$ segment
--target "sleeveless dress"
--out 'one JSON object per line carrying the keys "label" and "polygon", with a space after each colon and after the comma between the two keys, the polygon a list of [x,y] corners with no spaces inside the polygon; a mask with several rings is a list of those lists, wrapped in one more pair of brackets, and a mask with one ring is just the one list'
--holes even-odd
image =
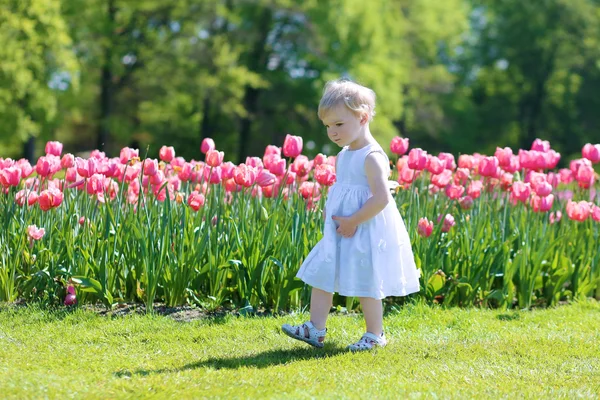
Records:
{"label": "sleeveless dress", "polygon": [[324,225],[323,237],[310,252],[299,269],[297,277],[310,286],[329,292],[337,292],[343,296],[367,297],[381,299],[390,296],[405,296],[419,291],[420,287],[419,280],[420,272],[416,267],[408,234],[402,218],[394,201],[390,202],[381,212],[371,219],[359,225],[353,237],[347,239],[336,233],[337,223],[330,217],[335,216],[351,216],[372,196],[365,171],[364,165],[367,155],[373,152],[381,153],[386,163],[385,168],[389,169],[388,157],[378,144],[370,144],[358,150],[351,150],[346,147],[339,153],[337,159],[336,182],[330,189],[326,203],[326,219]]}

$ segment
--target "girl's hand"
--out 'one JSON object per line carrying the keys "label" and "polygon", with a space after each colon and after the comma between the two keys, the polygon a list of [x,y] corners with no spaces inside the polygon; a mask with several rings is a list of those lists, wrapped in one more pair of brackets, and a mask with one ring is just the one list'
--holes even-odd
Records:
{"label": "girl's hand", "polygon": [[337,229],[337,233],[346,238],[352,237],[355,233],[357,229],[357,224],[353,222],[352,218],[346,217],[332,216],[333,221],[338,221],[339,225]]}

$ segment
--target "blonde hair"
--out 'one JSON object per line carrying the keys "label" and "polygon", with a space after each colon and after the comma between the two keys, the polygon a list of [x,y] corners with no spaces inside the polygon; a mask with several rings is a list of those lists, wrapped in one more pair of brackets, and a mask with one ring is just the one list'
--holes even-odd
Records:
{"label": "blonde hair", "polygon": [[375,105],[376,95],[373,90],[347,79],[337,79],[339,80],[329,81],[325,86],[324,91],[318,107],[318,116],[322,121],[325,113],[332,108],[342,103],[352,111],[359,116],[366,114],[370,123],[375,115]]}

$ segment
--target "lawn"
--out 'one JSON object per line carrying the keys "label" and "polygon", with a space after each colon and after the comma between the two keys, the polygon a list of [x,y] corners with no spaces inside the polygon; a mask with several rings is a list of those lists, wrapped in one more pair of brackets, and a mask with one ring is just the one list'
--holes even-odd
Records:
{"label": "lawn", "polygon": [[280,317],[236,317],[204,318],[182,322],[168,316],[133,315],[108,317],[86,310],[50,311],[34,307],[0,306],[0,398],[289,398],[598,398],[600,394],[600,302],[590,301],[545,310],[509,311],[429,307],[421,305],[409,305],[386,314],[384,322],[390,344],[383,350],[354,354],[344,351],[345,346],[360,337],[364,323],[360,315],[331,315],[325,348],[318,350],[292,340],[280,332],[279,326],[284,322],[300,323],[308,317],[305,313]]}

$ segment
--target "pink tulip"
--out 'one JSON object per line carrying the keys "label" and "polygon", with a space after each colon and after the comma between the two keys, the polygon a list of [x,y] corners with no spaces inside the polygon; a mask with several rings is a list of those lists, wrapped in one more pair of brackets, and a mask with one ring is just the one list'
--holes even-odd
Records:
{"label": "pink tulip", "polygon": [[132,166],[126,166],[125,168],[125,172],[123,178],[126,182],[130,182],[137,181],[137,179],[141,171],[141,163],[140,165],[139,163]]}
{"label": "pink tulip", "polygon": [[424,170],[427,164],[428,159],[427,152],[419,148],[414,148],[409,152],[408,159],[408,165],[411,169],[418,170]]}
{"label": "pink tulip", "polygon": [[452,171],[447,169],[444,169],[440,174],[431,176],[431,180],[432,184],[433,184],[439,188],[444,188],[448,185],[449,185],[452,180]]}
{"label": "pink tulip", "polygon": [[551,149],[548,152],[544,153],[543,160],[544,158],[544,164],[543,168],[546,169],[552,169],[556,168],[561,157],[560,154],[555,151]]}
{"label": "pink tulip", "polygon": [[175,151],[173,147],[171,146],[162,146],[160,150],[159,151],[159,158],[163,161],[168,162],[170,163],[175,157]]}
{"label": "pink tulip", "polygon": [[541,154],[542,153],[519,149],[518,155],[519,159],[519,164],[520,164],[522,168],[534,169],[538,169],[536,167],[538,163],[536,160],[537,158],[537,154]]}
{"label": "pink tulip", "polygon": [[465,168],[470,170],[473,169],[474,165],[475,165],[474,160],[474,156],[468,155],[460,155],[458,161],[458,167],[461,168]]}
{"label": "pink tulip", "polygon": [[43,156],[38,159],[35,170],[36,170],[37,174],[42,177],[47,177],[51,175],[52,173],[52,161],[47,156]]}
{"label": "pink tulip", "polygon": [[67,306],[71,306],[76,304],[77,302],[76,296],[75,289],[73,286],[69,285],[67,288],[67,295],[65,296],[64,305]]}
{"label": "pink tulip", "polygon": [[496,157],[492,156],[493,157],[485,157],[480,161],[479,168],[479,175],[486,177],[494,177],[492,178],[498,177],[498,172],[499,162]]}
{"label": "pink tulip", "polygon": [[405,164],[401,170],[399,176],[399,181],[409,184],[413,182],[416,176],[416,171],[412,169],[406,164]]}
{"label": "pink tulip", "polygon": [[431,174],[435,175],[439,174],[444,171],[445,167],[445,163],[437,157],[435,156],[430,156],[427,163],[426,168]]}
{"label": "pink tulip", "polygon": [[258,175],[256,179],[256,183],[260,186],[262,187],[267,186],[271,186],[277,182],[276,176],[267,170],[263,169]]}
{"label": "pink tulip", "polygon": [[139,158],[139,151],[138,149],[134,149],[127,147],[121,149],[120,154],[120,161],[122,164],[126,164],[131,160],[135,158]]}
{"label": "pink tulip", "polygon": [[518,200],[525,203],[529,197],[531,193],[531,189],[529,184],[521,181],[516,181],[518,182],[514,182],[511,188],[511,199],[515,205]]}
{"label": "pink tulip", "polygon": [[560,183],[567,184],[573,181],[574,180],[574,176],[570,169],[566,169],[564,168],[559,170],[559,179]]}
{"label": "pink tulip", "polygon": [[53,208],[59,207],[63,200],[63,193],[58,189],[52,187],[48,189],[41,192],[38,198],[38,203],[43,211],[47,211]]}
{"label": "pink tulip", "polygon": [[462,209],[467,210],[473,207],[474,201],[472,197],[467,195],[459,199],[459,203]]}
{"label": "pink tulip", "polygon": [[264,167],[262,160],[258,157],[247,157],[246,160],[245,164],[252,167],[256,168],[258,172],[259,171],[262,170]]}
{"label": "pink tulip", "polygon": [[556,213],[552,212],[549,217],[550,224],[554,224],[560,221],[562,217],[562,215],[561,211],[558,211],[554,212]]}
{"label": "pink tulip", "polygon": [[81,218],[80,216],[79,222],[78,220],[79,225],[83,226],[85,224],[86,220],[86,219],[83,215]]}
{"label": "pink tulip", "polygon": [[581,165],[578,169],[575,177],[578,182],[579,186],[583,188],[590,188],[594,184],[595,180],[595,172],[592,166],[588,165]]}
{"label": "pink tulip", "polygon": [[27,228],[27,234],[31,241],[32,240],[40,240],[45,234],[45,229],[43,228],[39,228],[35,225],[29,225]]}
{"label": "pink tulip", "polygon": [[548,152],[550,149],[550,143],[547,141],[542,140],[538,138],[537,137],[532,144],[531,150],[533,150],[543,152]]}
{"label": "pink tulip", "polygon": [[482,188],[483,188],[483,182],[480,180],[475,180],[470,183],[467,189],[467,191],[468,195],[474,199],[476,199],[480,197]]}
{"label": "pink tulip", "polygon": [[211,167],[215,167],[220,166],[223,162],[224,156],[224,152],[222,152],[215,150],[209,150],[206,154],[206,164],[210,166]]}
{"label": "pink tulip", "polygon": [[504,190],[508,190],[512,184],[514,176],[510,173],[507,172],[503,173],[500,179],[500,181],[501,185]]}
{"label": "pink tulip", "polygon": [[318,196],[319,185],[317,183],[313,182],[306,181],[301,184],[298,190],[299,194],[304,198],[307,199]]}
{"label": "pink tulip", "polygon": [[285,174],[286,170],[286,159],[279,159],[273,163],[269,169],[269,171],[277,176],[282,176]]}
{"label": "pink tulip", "polygon": [[503,148],[497,147],[495,152],[494,155],[498,160],[499,161],[499,165],[503,167],[511,164],[511,160],[513,155],[513,152],[511,148],[507,147]]}
{"label": "pink tulip", "polygon": [[89,178],[94,174],[98,172],[98,160],[90,158],[91,159],[84,159],[77,157],[75,161],[77,172],[81,177],[85,178]]}
{"label": "pink tulip", "polygon": [[156,175],[159,169],[158,161],[155,159],[145,159],[143,165],[143,171],[144,175],[149,176],[151,176]]}
{"label": "pink tulip", "polygon": [[530,203],[534,212],[547,212],[551,210],[553,204],[554,196],[553,194],[543,197],[533,194]]}
{"label": "pink tulip", "polygon": [[438,224],[442,219],[443,216],[443,222],[442,229],[441,227],[442,232],[449,232],[450,229],[455,225],[455,221],[454,217],[450,214],[445,214],[445,216],[444,216],[440,214],[437,220]]}
{"label": "pink tulip", "polygon": [[198,211],[200,208],[204,206],[205,202],[205,196],[202,194],[196,191],[195,191],[191,193],[190,194],[188,198],[188,204],[194,211]]}
{"label": "pink tulip", "polygon": [[582,152],[582,156],[593,163],[597,163],[600,162],[600,144],[591,145],[593,144],[589,143],[588,143],[583,147]]}
{"label": "pink tulip", "polygon": [[450,153],[441,152],[438,154],[438,158],[444,163],[446,169],[455,170],[456,168],[456,164],[455,160],[454,155]]}
{"label": "pink tulip", "polygon": [[49,155],[60,156],[62,152],[63,148],[63,144],[57,141],[50,141],[46,143],[45,147],[45,151],[47,155]]}
{"label": "pink tulip", "polygon": [[13,160],[9,158],[5,159],[0,157],[0,169],[2,169],[14,166],[15,163],[14,160]]}
{"label": "pink tulip", "polygon": [[24,206],[26,200],[29,206],[30,206],[36,203],[38,199],[38,194],[34,191],[28,191],[28,189],[23,189],[16,193],[15,198],[15,202],[20,206]]}
{"label": "pink tulip", "polygon": [[431,222],[425,217],[419,219],[417,227],[417,231],[420,236],[424,237],[428,237],[432,234],[433,228],[433,222]]}
{"label": "pink tulip", "polygon": [[591,212],[593,220],[597,222],[600,222],[600,207],[593,204]]}
{"label": "pink tulip", "polygon": [[455,200],[459,199],[463,194],[465,190],[463,186],[451,184],[446,187],[445,192],[448,198]]}
{"label": "pink tulip", "polygon": [[312,169],[312,164],[307,157],[303,155],[299,155],[290,166],[291,171],[295,172],[298,177],[303,177],[307,176]]}
{"label": "pink tulip", "polygon": [[569,166],[573,176],[576,176],[578,169],[582,166],[590,166],[591,168],[592,164],[591,161],[585,158],[581,159],[576,159],[571,161]]}
{"label": "pink tulip", "polygon": [[[162,184],[165,180],[165,175],[163,171],[159,169],[156,174],[153,175],[148,177],[149,181],[149,183],[156,186],[157,185],[162,185]],[[204,169],[204,175],[205,179],[209,179],[208,173],[209,169]]]}
{"label": "pink tulip", "polygon": [[455,184],[466,185],[470,177],[470,170],[466,168],[458,168],[454,177],[454,180]]}
{"label": "pink tulip", "polygon": [[591,214],[591,210],[590,203],[585,201],[575,202],[569,200],[566,207],[567,215],[571,220],[579,221],[582,222],[586,220]]}
{"label": "pink tulip", "polygon": [[281,156],[277,154],[268,154],[263,157],[263,167],[270,170],[273,166],[274,164],[280,160],[281,160]]}
{"label": "pink tulip", "polygon": [[502,169],[507,172],[513,174],[521,168],[519,161],[519,157],[514,155],[512,155],[509,160],[508,164],[502,166]]}
{"label": "pink tulip", "polygon": [[4,169],[0,169],[0,184],[6,187],[13,186],[15,187],[19,185],[21,177],[21,170],[17,167],[9,167]]}
{"label": "pink tulip", "polygon": [[75,164],[75,158],[73,154],[68,153],[64,155],[61,160],[61,166],[63,169],[67,169],[73,167]]}
{"label": "pink tulip", "polygon": [[257,174],[256,169],[247,165],[242,163],[234,169],[234,179],[237,184],[246,187],[251,187],[255,182]]}
{"label": "pink tulip", "polygon": [[238,192],[242,190],[242,186],[237,184],[235,180],[232,178],[230,179],[225,179],[224,182],[226,192]]}
{"label": "pink tulip", "polygon": [[102,160],[106,159],[106,154],[103,152],[99,150],[95,149],[90,153],[90,159],[94,159],[98,161],[102,161]]}
{"label": "pink tulip", "polygon": [[301,154],[303,147],[303,141],[302,137],[287,134],[285,139],[283,147],[283,153],[285,157],[295,158]]}
{"label": "pink tulip", "polygon": [[170,189],[168,184],[166,185],[161,184],[159,185],[153,185],[152,188],[152,194],[153,192],[155,198],[160,202],[164,202],[166,199],[168,193],[170,198],[172,201],[175,197],[170,195],[172,192]]}
{"label": "pink tulip", "polygon": [[213,168],[205,168],[204,170],[204,174],[205,180],[212,184],[217,184],[221,182],[222,180],[222,168],[220,167],[215,167]]}
{"label": "pink tulip", "polygon": [[235,165],[231,162],[226,162],[222,164],[221,163],[222,179],[224,180],[233,178],[234,173],[235,169]]}
{"label": "pink tulip", "polygon": [[320,153],[316,155],[313,161],[313,165],[315,168],[319,165],[328,163],[327,162],[327,156],[324,155]]}
{"label": "pink tulip", "polygon": [[320,184],[324,186],[331,186],[336,180],[336,175],[334,169],[334,167],[328,164],[320,164],[315,168],[314,175],[315,180]]}
{"label": "pink tulip", "polygon": [[271,155],[276,155],[281,156],[281,148],[277,146],[272,145],[268,145],[265,150],[264,156]]}
{"label": "pink tulip", "polygon": [[392,139],[390,146],[390,149],[392,153],[402,156],[403,155],[408,151],[409,145],[409,139],[407,138],[402,138],[397,136]]}
{"label": "pink tulip", "polygon": [[215,144],[214,140],[210,138],[204,138],[201,144],[201,152],[204,154],[211,150],[215,150],[216,147]]}
{"label": "pink tulip", "polygon": [[534,183],[533,182],[532,187],[535,193],[539,196],[544,197],[550,195],[553,189],[551,184],[545,181],[542,182]]}
{"label": "pink tulip", "polygon": [[87,181],[86,190],[89,195],[94,195],[99,193],[103,193],[104,189],[104,179],[105,179],[104,175],[98,174],[93,174]]}
{"label": "pink tulip", "polygon": [[33,172],[33,168],[30,164],[28,160],[24,159],[20,159],[15,165],[17,167],[21,170],[21,178],[26,178],[30,176]]}

